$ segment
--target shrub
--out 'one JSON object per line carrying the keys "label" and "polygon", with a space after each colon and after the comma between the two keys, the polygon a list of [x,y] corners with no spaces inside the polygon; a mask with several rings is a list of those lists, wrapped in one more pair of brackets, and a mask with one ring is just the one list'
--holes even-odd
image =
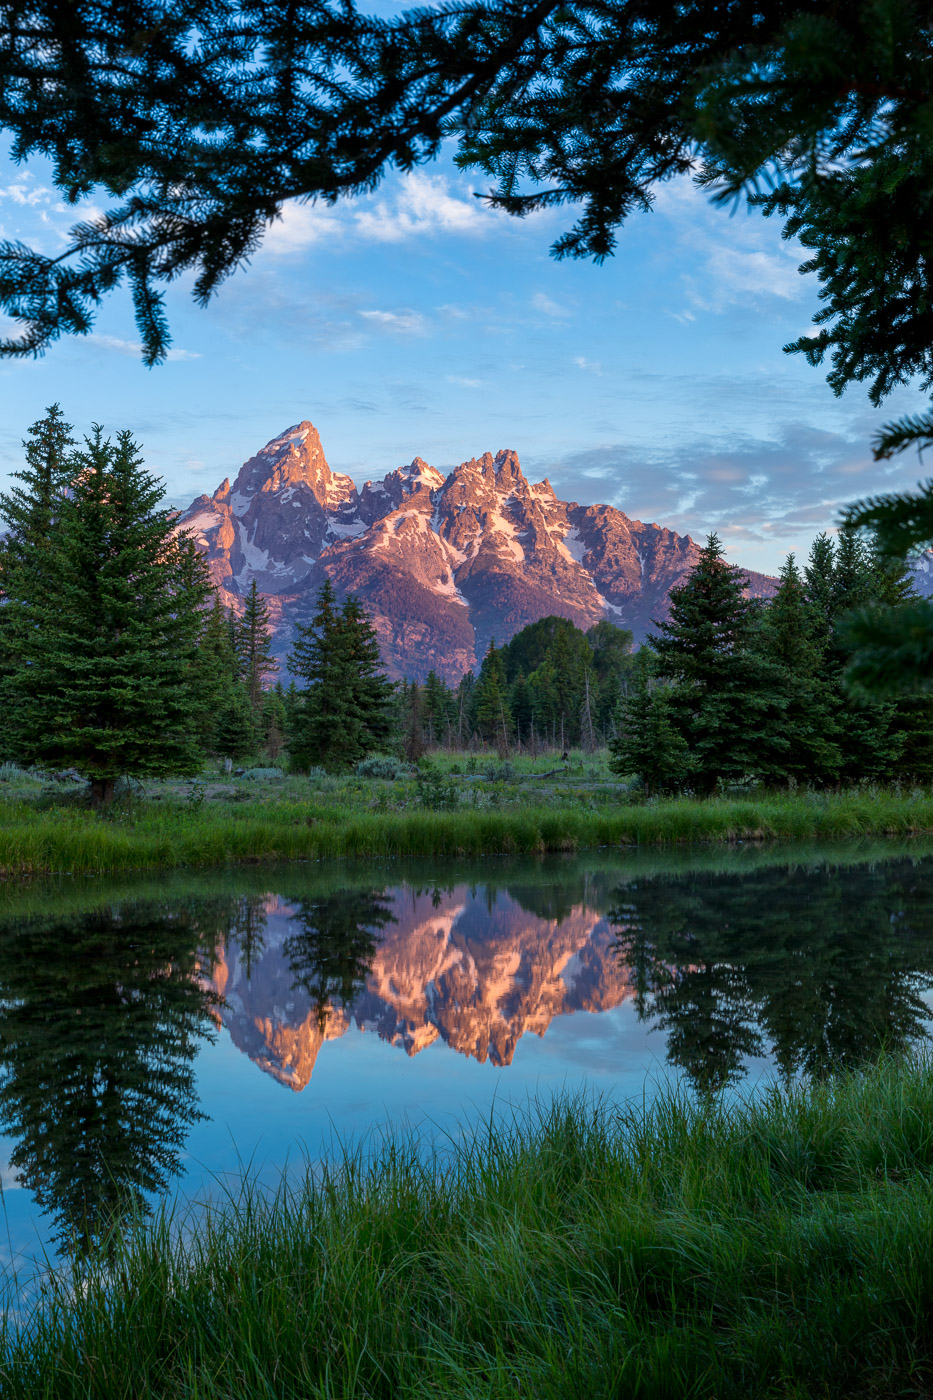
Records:
{"label": "shrub", "polygon": [[359,762],[356,771],[357,776],[361,778],[376,779],[393,781],[402,776],[407,775],[408,767],[394,756],[379,754],[373,754]]}
{"label": "shrub", "polygon": [[443,774],[435,765],[423,761],[419,764],[416,774],[416,792],[418,805],[426,809],[436,811],[453,809],[459,805],[459,794],[456,780]]}

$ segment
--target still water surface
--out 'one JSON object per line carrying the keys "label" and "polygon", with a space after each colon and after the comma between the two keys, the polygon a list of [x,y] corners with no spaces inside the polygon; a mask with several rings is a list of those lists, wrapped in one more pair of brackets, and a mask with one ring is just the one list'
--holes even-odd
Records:
{"label": "still water surface", "polygon": [[207,1192],[246,1169],[266,1180],[389,1127],[447,1139],[495,1114],[565,1089],[639,1100],[673,1078],[692,1092],[733,1092],[772,1078],[822,1073],[926,1040],[933,1001],[933,845],[878,845],[671,855],[618,854],[533,862],[494,860],[472,865],[297,865],[114,884],[75,881],[5,890],[0,898],[0,1179],[4,1193],[0,1261],[25,1264],[72,1241],[89,1241],[130,1203]]}

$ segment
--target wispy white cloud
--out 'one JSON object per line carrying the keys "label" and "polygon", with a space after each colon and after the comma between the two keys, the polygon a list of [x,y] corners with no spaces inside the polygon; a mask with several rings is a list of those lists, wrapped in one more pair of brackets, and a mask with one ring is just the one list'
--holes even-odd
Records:
{"label": "wispy white cloud", "polygon": [[539,291],[532,296],[531,301],[533,309],[553,319],[563,320],[569,318],[572,314],[571,309],[556,301],[543,292]]}
{"label": "wispy white cloud", "polygon": [[720,313],[739,305],[757,305],[772,299],[788,302],[801,300],[811,294],[812,285],[797,272],[806,250],[793,240],[775,244],[775,225],[759,216],[726,218],[722,210],[712,207],[706,195],[685,178],[667,183],[658,193],[654,211],[670,226],[683,255],[684,270],[679,281],[689,305],[666,313],[683,324],[695,320],[695,311]]}
{"label": "wispy white cloud", "polygon": [[428,323],[422,315],[412,310],[402,310],[395,312],[376,309],[359,311],[359,316],[371,324],[393,333],[404,335],[424,335],[428,328]]}
{"label": "wispy white cloud", "polygon": [[279,255],[293,254],[320,243],[351,240],[367,243],[393,243],[443,235],[481,237],[506,217],[473,197],[467,186],[458,186],[444,175],[414,171],[401,175],[377,195],[361,197],[335,205],[287,203],[278,218],[271,223],[264,245],[267,252]]}
{"label": "wispy white cloud", "polygon": [[573,362],[580,370],[594,375],[600,378],[603,374],[603,370],[602,365],[598,362],[591,361],[583,356],[575,356]]}
{"label": "wispy white cloud", "polygon": [[480,379],[466,377],[449,373],[446,377],[447,382],[457,386],[472,389],[479,389],[485,387],[485,382]]}
{"label": "wispy white cloud", "polygon": [[[84,336],[84,341],[108,350],[137,359],[141,357],[143,349],[142,343],[138,341],[132,341],[94,332]],[[202,358],[201,353],[173,347],[168,352],[166,357],[168,361],[190,361]]]}

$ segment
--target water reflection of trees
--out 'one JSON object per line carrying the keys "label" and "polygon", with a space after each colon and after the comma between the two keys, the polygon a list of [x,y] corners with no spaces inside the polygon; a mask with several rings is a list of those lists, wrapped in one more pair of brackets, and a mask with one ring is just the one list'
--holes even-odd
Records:
{"label": "water reflection of trees", "polygon": [[285,941],[284,951],[295,985],[310,998],[322,1033],[333,1005],[349,1006],[360,990],[371,968],[380,930],[395,922],[385,891],[361,888],[343,890],[318,899],[295,900],[290,920],[293,931]]}
{"label": "water reflection of trees", "polygon": [[712,1093],[740,1080],[746,1058],[772,1051],[782,1076],[823,1075],[839,1067],[864,1064],[884,1049],[897,1053],[926,1036],[929,1011],[923,995],[933,987],[933,882],[929,869],[906,861],[872,867],[762,870],[747,874],[694,874],[647,880],[618,888],[609,917],[618,930],[618,950],[631,970],[638,1014],[667,1033],[668,1061],[685,1070],[699,1090]]}
{"label": "water reflection of trees", "polygon": [[128,1214],[147,1211],[146,1195],[165,1189],[179,1169],[179,1155],[190,1127],[200,1116],[192,1067],[199,1039],[211,1033],[210,1011],[216,999],[204,986],[200,949],[223,932],[223,919],[205,921],[204,914],[151,904],[108,907],[68,917],[32,918],[0,925],[0,1127],[16,1140],[10,1163],[45,1212],[54,1215],[56,1240],[63,1251],[89,1252],[111,1237]]}

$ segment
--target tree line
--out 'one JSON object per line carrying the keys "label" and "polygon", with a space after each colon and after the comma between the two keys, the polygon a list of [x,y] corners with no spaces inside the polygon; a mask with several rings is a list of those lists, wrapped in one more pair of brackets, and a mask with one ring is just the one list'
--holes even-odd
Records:
{"label": "tree line", "polygon": [[269,762],[347,771],[372,753],[395,751],[415,761],[430,747],[490,746],[500,753],[609,746],[616,771],[639,779],[648,793],[690,791],[706,794],[734,782],[832,784],[905,775],[925,780],[933,774],[933,697],[868,693],[851,658],[852,623],[872,607],[906,606],[914,597],[909,574],[852,525],[815,541],[803,570],[789,556],[772,601],[748,598],[745,579],[712,535],[690,577],[670,594],[670,613],[636,654],[631,632],[603,620],[585,633],[560,616],[534,621],[501,647],[491,640],[480,667],[452,688],[432,670],[423,684],[385,678],[374,624],[353,594],[339,602],[329,581],[322,584],[311,621],[297,628],[283,683],[273,652],[269,604],[253,583],[239,614],[224,609],[196,544],[177,524],[129,431],[108,439],[96,425],[79,446],[56,404],[26,435],[24,464],[0,504],[7,531],[0,546],[0,692],[5,718],[2,758],[76,770],[89,781],[95,802],[108,803],[121,776],[178,776],[198,771],[206,758],[246,761],[265,754]]}
{"label": "tree line", "polygon": [[648,793],[690,791],[708,795],[724,784],[753,780],[772,785],[795,782],[822,786],[863,780],[908,777],[926,780],[933,774],[933,695],[880,697],[860,687],[851,644],[852,624],[870,607],[905,605],[916,596],[905,564],[891,561],[865,534],[845,524],[835,542],[823,533],[815,540],[802,571],[791,554],[785,562],[774,598],[767,603],[747,596],[742,570],[725,562],[721,542],[711,534],[694,571],[670,596],[670,613],[638,653],[631,688],[619,707],[617,733],[610,741],[613,765],[620,774],[639,776]]}

